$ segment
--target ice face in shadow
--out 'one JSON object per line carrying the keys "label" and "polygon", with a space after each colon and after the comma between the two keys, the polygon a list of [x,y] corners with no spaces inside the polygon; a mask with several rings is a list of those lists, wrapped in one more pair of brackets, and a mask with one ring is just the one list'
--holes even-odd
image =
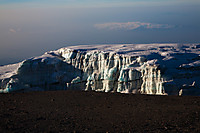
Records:
{"label": "ice face in shadow", "polygon": [[198,81],[200,81],[200,60],[199,62],[200,49],[199,44],[123,44],[119,45],[89,45],[73,46],[59,49],[59,50],[48,52],[41,56],[29,59],[17,64],[9,65],[0,67],[0,85],[1,87],[0,92],[21,92],[32,91],[59,90],[68,89],[89,90],[109,92],[132,93],[163,95],[200,95],[200,85]]}
{"label": "ice face in shadow", "polygon": [[73,78],[74,78],[81,75],[82,74],[81,70],[77,70],[72,66],[63,61],[63,58],[60,57],[56,55],[57,56],[49,54],[51,53],[47,53],[43,55],[44,56],[29,59],[24,61],[18,66],[17,71],[15,74],[7,78],[4,78],[1,83],[1,88],[6,88],[0,91],[5,92],[18,92],[35,91],[56,90],[61,90],[66,89],[66,82],[70,82],[72,77]]}

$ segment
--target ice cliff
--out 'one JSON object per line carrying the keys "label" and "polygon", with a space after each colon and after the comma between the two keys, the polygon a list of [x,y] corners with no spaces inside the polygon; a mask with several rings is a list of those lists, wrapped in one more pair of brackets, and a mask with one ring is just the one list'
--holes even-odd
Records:
{"label": "ice cliff", "polygon": [[43,91],[48,90],[78,89],[81,90],[89,90],[109,92],[134,93],[164,95],[200,95],[200,44],[124,44],[118,45],[90,45],[72,46],[53,51],[47,52],[41,56],[28,59],[20,63],[11,65],[3,66],[0,67],[0,91],[5,93],[10,92]]}

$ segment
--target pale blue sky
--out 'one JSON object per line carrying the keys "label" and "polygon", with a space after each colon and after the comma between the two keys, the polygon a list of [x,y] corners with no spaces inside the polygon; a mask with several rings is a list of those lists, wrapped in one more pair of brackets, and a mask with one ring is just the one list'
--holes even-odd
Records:
{"label": "pale blue sky", "polygon": [[200,0],[139,0],[28,0],[0,0],[0,65],[17,62],[30,57],[40,55],[47,51],[70,45],[87,44],[124,43],[170,43],[174,42],[187,43],[200,42],[199,34],[200,35]]}
{"label": "pale blue sky", "polygon": [[0,0],[0,5],[8,5],[15,4],[16,7],[16,5],[29,4],[42,5],[51,6],[49,5],[58,6],[64,5],[67,6],[67,5],[74,6],[112,6],[110,7],[117,6],[133,6],[144,5],[149,6],[169,5],[173,5],[177,4],[180,5],[187,4],[185,5],[192,4],[199,4],[200,2],[199,0],[189,0],[191,1],[185,0]]}

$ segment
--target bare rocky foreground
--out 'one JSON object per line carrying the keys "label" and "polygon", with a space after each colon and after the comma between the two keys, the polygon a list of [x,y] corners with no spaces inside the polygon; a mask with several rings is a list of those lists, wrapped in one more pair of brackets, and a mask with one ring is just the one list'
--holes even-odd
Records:
{"label": "bare rocky foreground", "polygon": [[184,96],[180,97],[176,96],[159,96],[141,95],[95,92],[71,91],[47,91],[45,92],[13,93],[7,94],[0,94],[0,132],[68,132],[66,131],[75,132],[130,132],[200,132],[200,97],[190,96]]}

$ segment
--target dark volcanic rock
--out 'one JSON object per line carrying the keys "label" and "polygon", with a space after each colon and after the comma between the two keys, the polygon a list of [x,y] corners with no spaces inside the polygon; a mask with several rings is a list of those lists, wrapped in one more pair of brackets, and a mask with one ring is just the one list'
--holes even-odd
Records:
{"label": "dark volcanic rock", "polygon": [[7,94],[0,94],[0,132],[75,132],[141,132],[200,132],[200,97],[188,96],[176,97],[178,96],[160,96],[138,95],[129,94],[109,93],[86,92],[78,91],[49,91],[45,92],[38,92]]}

